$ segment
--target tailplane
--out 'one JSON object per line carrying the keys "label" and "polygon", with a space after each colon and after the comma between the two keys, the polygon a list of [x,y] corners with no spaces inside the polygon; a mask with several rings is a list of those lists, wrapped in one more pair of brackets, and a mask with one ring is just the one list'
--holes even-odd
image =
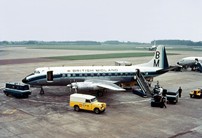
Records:
{"label": "tailplane", "polygon": [[165,69],[169,68],[168,59],[167,61],[167,56],[165,48],[165,46],[161,45],[159,45],[156,50],[154,54],[154,56],[148,63],[142,64],[139,66],[152,67],[158,67],[164,69]]}

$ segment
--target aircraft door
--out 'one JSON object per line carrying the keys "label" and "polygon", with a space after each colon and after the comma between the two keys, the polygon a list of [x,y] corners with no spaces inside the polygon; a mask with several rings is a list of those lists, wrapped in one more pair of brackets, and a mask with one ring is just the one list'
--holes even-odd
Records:
{"label": "aircraft door", "polygon": [[47,82],[53,82],[53,71],[47,71]]}

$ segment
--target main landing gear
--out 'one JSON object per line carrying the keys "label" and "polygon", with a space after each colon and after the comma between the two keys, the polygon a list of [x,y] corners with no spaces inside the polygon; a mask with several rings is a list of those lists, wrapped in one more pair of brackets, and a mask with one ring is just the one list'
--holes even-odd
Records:
{"label": "main landing gear", "polygon": [[101,90],[97,91],[97,95],[98,97],[102,97],[104,94],[105,93],[108,91],[105,89],[103,90]]}
{"label": "main landing gear", "polygon": [[44,90],[42,86],[41,85],[40,95],[44,95]]}

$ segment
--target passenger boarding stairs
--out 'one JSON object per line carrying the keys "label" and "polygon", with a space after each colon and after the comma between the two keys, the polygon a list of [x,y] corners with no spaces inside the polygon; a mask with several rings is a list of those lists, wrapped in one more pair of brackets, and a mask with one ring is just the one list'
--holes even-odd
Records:
{"label": "passenger boarding stairs", "polygon": [[142,74],[139,70],[137,70],[136,77],[136,79],[137,83],[145,95],[150,96],[151,96],[152,93],[146,80]]}

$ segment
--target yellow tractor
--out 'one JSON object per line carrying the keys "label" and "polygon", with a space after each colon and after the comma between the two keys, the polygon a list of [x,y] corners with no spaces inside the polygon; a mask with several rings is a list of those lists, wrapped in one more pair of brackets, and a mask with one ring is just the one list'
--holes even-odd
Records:
{"label": "yellow tractor", "polygon": [[197,98],[201,98],[202,96],[202,89],[200,88],[196,89],[195,89],[190,92],[190,97],[193,98],[193,97]]}

